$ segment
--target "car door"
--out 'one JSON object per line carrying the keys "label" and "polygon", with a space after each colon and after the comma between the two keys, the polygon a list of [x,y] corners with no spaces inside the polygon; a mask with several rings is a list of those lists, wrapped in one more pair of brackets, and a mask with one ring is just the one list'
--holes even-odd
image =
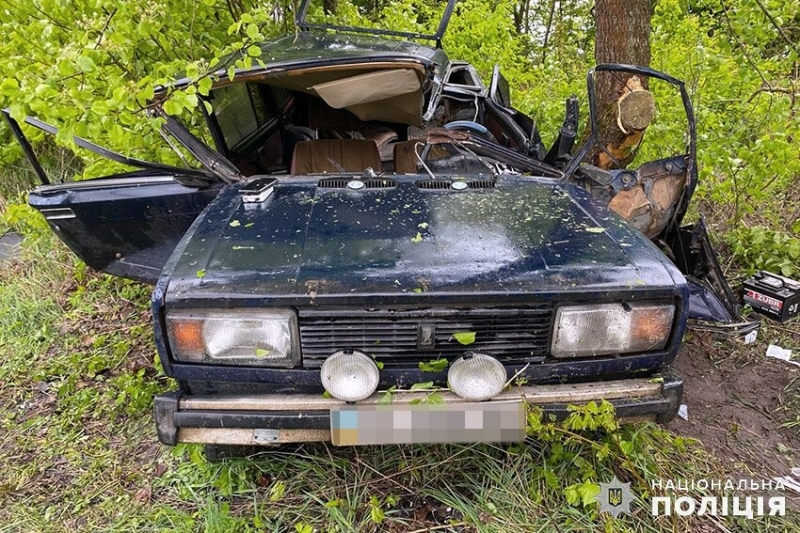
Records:
{"label": "car door", "polygon": [[[201,212],[225,184],[206,171],[180,168],[132,159],[110,151],[79,138],[74,138],[77,144],[111,159],[133,167],[137,170],[80,181],[52,184],[19,125],[6,110],[4,116],[43,184],[29,192],[28,204],[38,210],[53,230],[67,246],[91,268],[114,275],[146,282],[154,283],[179,240]],[[57,132],[52,126],[28,117],[24,122],[50,133]]]}

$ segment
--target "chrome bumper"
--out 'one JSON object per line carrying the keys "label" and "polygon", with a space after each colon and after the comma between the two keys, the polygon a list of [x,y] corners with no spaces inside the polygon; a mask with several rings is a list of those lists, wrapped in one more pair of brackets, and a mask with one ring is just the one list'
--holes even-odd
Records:
{"label": "chrome bumper", "polygon": [[[335,399],[306,394],[244,395],[183,395],[180,390],[156,396],[155,415],[160,442],[172,446],[180,442],[216,444],[259,445],[331,440],[331,409],[341,408],[345,403]],[[593,401],[607,400],[615,407],[617,416],[621,421],[628,422],[648,420],[664,423],[672,419],[677,412],[682,395],[683,383],[669,368],[655,376],[603,382],[569,384],[521,386],[502,393],[484,404],[523,402],[537,406],[559,418],[567,417],[569,405],[584,404]],[[392,406],[408,406],[424,401],[428,393],[395,391],[392,396]],[[444,390],[438,394],[445,404],[470,405],[461,398]],[[361,406],[378,406],[383,394],[377,393],[357,404]]]}

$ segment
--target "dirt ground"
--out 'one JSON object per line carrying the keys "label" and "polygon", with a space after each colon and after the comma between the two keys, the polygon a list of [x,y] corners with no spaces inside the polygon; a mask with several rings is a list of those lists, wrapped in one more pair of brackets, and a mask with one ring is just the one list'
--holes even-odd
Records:
{"label": "dirt ground", "polygon": [[[728,470],[745,478],[768,478],[791,475],[791,469],[800,467],[800,427],[786,425],[800,420],[800,368],[765,355],[768,342],[763,338],[771,333],[761,330],[757,343],[745,346],[740,341],[722,340],[707,332],[694,332],[674,363],[676,369],[685,380],[684,401],[688,409],[688,421],[678,417],[667,426],[674,432],[700,440],[705,448],[721,458]],[[787,496],[797,504],[800,500],[800,495],[788,491]]]}

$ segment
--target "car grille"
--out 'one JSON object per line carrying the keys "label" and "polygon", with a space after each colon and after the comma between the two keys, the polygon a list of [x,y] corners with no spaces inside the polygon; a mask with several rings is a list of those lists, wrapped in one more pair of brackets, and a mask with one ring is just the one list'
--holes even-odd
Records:
{"label": "car grille", "polygon": [[348,184],[354,181],[363,181],[365,189],[371,189],[394,188],[397,184],[396,180],[389,178],[377,178],[361,179],[359,180],[351,178],[324,178],[319,180],[317,186],[320,188],[326,188],[343,189],[347,188]]}
{"label": "car grille", "polygon": [[[520,364],[544,361],[547,352],[553,312],[551,305],[535,305],[516,308],[440,308],[379,310],[327,308],[300,310],[299,315],[299,326],[304,366],[312,368],[320,366],[326,357],[338,350],[359,350],[371,355],[388,367],[411,366],[416,367],[419,362],[441,357],[452,360],[469,351],[481,352],[495,357],[505,364]],[[434,328],[434,347],[428,347],[418,344],[424,335],[424,328]],[[475,341],[468,345],[462,345],[453,336],[459,333],[475,332]]]}
{"label": "car grille", "polygon": [[[416,186],[421,189],[434,190],[451,190],[453,182],[449,180],[421,180],[416,182]],[[471,180],[473,181],[466,181],[468,189],[486,189],[495,188],[496,184],[495,180]]]}

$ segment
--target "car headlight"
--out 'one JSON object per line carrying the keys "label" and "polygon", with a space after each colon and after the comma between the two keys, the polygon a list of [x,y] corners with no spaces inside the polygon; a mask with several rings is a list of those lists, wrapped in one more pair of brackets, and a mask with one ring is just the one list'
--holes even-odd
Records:
{"label": "car headlight", "polygon": [[660,350],[666,346],[672,327],[675,310],[674,305],[642,303],[629,303],[627,304],[607,304],[564,306],[557,309],[551,352],[551,356],[558,358],[564,358],[592,356]]}
{"label": "car headlight", "polygon": [[204,362],[234,365],[275,367],[294,367],[300,363],[296,313],[288,309],[255,310],[235,309],[227,310],[182,310],[167,311],[166,322],[170,348],[176,360],[184,362]]}

